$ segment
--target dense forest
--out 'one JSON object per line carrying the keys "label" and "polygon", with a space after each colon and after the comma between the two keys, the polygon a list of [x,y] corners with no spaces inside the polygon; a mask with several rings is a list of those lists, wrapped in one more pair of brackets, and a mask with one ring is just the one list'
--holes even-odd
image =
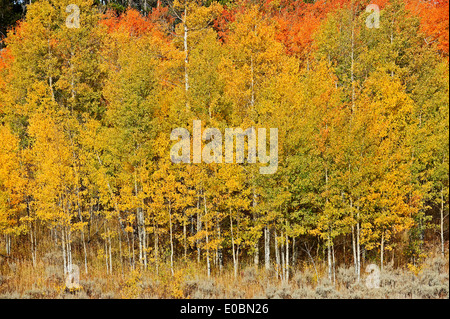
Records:
{"label": "dense forest", "polygon": [[[70,0],[0,1],[0,296],[58,297],[68,288],[64,278],[79,266],[81,285],[75,288],[92,299],[109,290],[113,297],[257,297],[312,298],[309,292],[288,293],[288,287],[313,287],[320,298],[364,282],[366,265],[375,264],[382,274],[402,272],[402,276],[418,278],[432,268],[445,277],[425,293],[404,291],[395,296],[448,298],[449,174],[449,0],[337,0],[333,1],[271,0],[130,0],[116,1]],[[261,164],[246,159],[241,163],[172,163],[170,155],[172,130],[183,127],[192,132],[199,119],[204,130],[209,128],[278,128],[278,167],[274,174],[260,174]],[[387,280],[381,282],[389,295]]]}

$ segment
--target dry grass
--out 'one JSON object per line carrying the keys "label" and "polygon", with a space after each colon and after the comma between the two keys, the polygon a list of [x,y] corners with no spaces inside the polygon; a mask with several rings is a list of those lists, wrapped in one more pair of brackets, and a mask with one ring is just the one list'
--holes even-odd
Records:
{"label": "dry grass", "polygon": [[19,260],[12,261],[0,269],[0,298],[21,298],[32,299],[53,298],[57,299],[80,298],[99,299],[122,298],[225,298],[239,299],[243,298],[292,299],[309,298],[348,298],[449,298],[449,260],[438,256],[428,258],[418,267],[393,268],[387,265],[382,272],[380,289],[369,289],[364,285],[366,273],[358,283],[352,267],[339,266],[336,271],[336,284],[332,284],[326,277],[325,267],[320,265],[317,272],[307,264],[292,272],[288,282],[275,278],[274,273],[251,267],[245,268],[239,272],[238,278],[234,278],[233,270],[226,266],[221,273],[213,273],[211,278],[207,278],[203,265],[191,264],[178,267],[173,276],[168,266],[160,265],[158,275],[154,268],[146,270],[128,270],[117,267],[112,275],[106,274],[103,264],[90,265],[88,275],[84,271],[84,267],[80,266],[80,282],[82,289],[78,291],[70,291],[65,288],[63,271],[59,263],[59,256],[55,253],[47,253],[33,268],[29,261]]}

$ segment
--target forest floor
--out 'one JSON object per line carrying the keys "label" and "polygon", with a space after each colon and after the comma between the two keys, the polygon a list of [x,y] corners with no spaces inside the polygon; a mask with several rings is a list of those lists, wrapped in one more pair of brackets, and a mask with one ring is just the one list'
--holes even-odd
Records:
{"label": "forest floor", "polygon": [[440,254],[432,253],[417,267],[411,265],[400,268],[394,268],[390,265],[386,265],[380,275],[380,287],[368,289],[366,284],[369,274],[364,271],[367,264],[361,269],[361,279],[358,283],[353,266],[336,266],[334,283],[328,279],[326,264],[316,262],[316,269],[310,265],[299,265],[292,270],[288,280],[279,280],[275,271],[267,271],[250,266],[243,268],[235,279],[232,267],[225,267],[221,273],[214,271],[208,279],[204,267],[194,262],[188,264],[178,263],[173,276],[168,265],[160,265],[157,276],[154,266],[145,271],[139,270],[127,271],[118,266],[112,274],[107,274],[104,265],[99,260],[97,265],[91,265],[86,276],[84,267],[80,266],[80,289],[69,291],[66,286],[62,268],[57,262],[57,254],[49,252],[33,267],[30,261],[5,261],[0,269],[0,298],[29,299],[56,299],[79,298],[83,299],[156,298],[224,298],[237,299],[246,298],[271,299],[275,298],[298,299],[314,299],[318,298],[339,299],[385,299],[449,298],[449,260],[440,256]]}

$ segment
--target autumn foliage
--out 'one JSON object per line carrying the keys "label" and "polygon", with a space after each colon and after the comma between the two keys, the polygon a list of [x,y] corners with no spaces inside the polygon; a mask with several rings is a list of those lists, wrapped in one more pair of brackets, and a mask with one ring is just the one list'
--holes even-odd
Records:
{"label": "autumn foliage", "polygon": [[[364,275],[365,264],[376,263],[382,270],[387,264],[417,272],[433,250],[448,257],[448,110],[449,106],[448,39],[448,1],[379,0],[380,27],[370,29],[365,22],[372,13],[365,10],[373,2],[360,0],[318,1],[286,0],[246,1],[210,1],[182,0],[169,1],[143,12],[130,8],[122,12],[96,5],[90,0],[38,0],[28,6],[26,17],[8,32],[0,56],[0,255],[9,260],[26,260],[38,270],[49,251],[59,255],[57,264],[65,276],[76,263],[84,276],[100,272],[124,277],[123,296],[136,296],[137,279],[147,271],[160,278],[168,297],[187,297],[179,286],[164,286],[164,280],[178,282],[182,273],[194,269],[209,278],[227,273],[238,281],[249,264],[274,279],[290,282],[297,270],[313,271],[317,283],[320,275],[335,283],[341,267],[349,267],[358,283]],[[175,164],[170,161],[171,131],[179,126],[192,132],[193,120],[201,120],[204,128],[278,128],[279,164],[275,175],[260,175],[257,164]],[[67,28],[65,7],[72,2],[80,8],[80,28]]]}

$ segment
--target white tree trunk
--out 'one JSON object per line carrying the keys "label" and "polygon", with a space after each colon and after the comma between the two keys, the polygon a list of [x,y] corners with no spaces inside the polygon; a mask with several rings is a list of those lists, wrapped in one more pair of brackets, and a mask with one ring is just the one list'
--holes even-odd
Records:
{"label": "white tree trunk", "polygon": [[[211,268],[209,252],[209,239],[208,232],[207,217],[205,220],[206,238],[206,249],[207,267],[207,274],[208,278],[210,278],[211,272]],[[206,197],[204,193],[204,206],[205,216],[207,216],[207,208]]]}
{"label": "white tree trunk", "polygon": [[440,230],[441,248],[441,254],[443,258],[445,255],[445,251],[444,232],[444,218],[445,220],[444,213],[444,195],[443,186],[441,189],[441,198],[440,217]]}
{"label": "white tree trunk", "polygon": [[111,236],[111,232],[108,228],[108,237],[109,253],[109,263],[110,273],[112,274],[113,267],[112,266],[112,249]]}
{"label": "white tree trunk", "polygon": [[327,244],[327,252],[328,270],[328,278],[330,281],[331,283],[332,279],[332,265],[331,248],[331,240],[329,232],[328,231]]}
{"label": "white tree trunk", "polygon": [[292,267],[294,267],[296,266],[297,254],[296,243],[296,239],[295,235],[292,239],[292,257],[291,261]]}
{"label": "white tree trunk", "polygon": [[281,242],[280,246],[281,260],[281,270],[282,280],[285,280],[286,276],[286,270],[285,255],[285,251],[284,247],[285,247],[283,240],[284,235],[282,231],[281,233]]}
{"label": "white tree trunk", "polygon": [[[197,206],[197,235],[201,230],[201,221],[200,202],[200,197],[198,197]],[[197,262],[200,263],[201,256],[201,252],[200,243],[199,239],[197,238],[196,242],[197,248]]]}
{"label": "white tree trunk", "polygon": [[360,230],[359,211],[359,207],[358,209],[357,217],[356,232],[356,239],[357,265],[357,279],[358,283],[360,281],[361,271],[361,257],[360,238]]}
{"label": "white tree trunk", "polygon": [[157,230],[155,220],[153,215],[153,219],[154,237],[155,237],[154,241],[154,245],[155,253],[154,251],[155,261],[155,266],[156,274],[158,277],[159,271],[159,259],[158,244],[159,239],[158,232]]}
{"label": "white tree trunk", "polygon": [[383,271],[384,259],[384,230],[382,231],[381,240],[381,248],[380,246],[381,254],[381,271]]}
{"label": "white tree trunk", "polygon": [[[255,242],[254,245],[254,264],[255,268],[258,268],[259,266],[259,237],[258,237]],[[254,187],[253,188],[253,204],[252,202],[253,210],[253,220],[256,225],[257,222],[257,218],[255,210],[257,205],[256,195]]]}
{"label": "white tree trunk", "polygon": [[270,269],[270,230],[268,226],[266,225],[264,230],[265,240],[265,250],[265,269],[268,270]]}
{"label": "white tree trunk", "polygon": [[276,267],[276,272],[277,278],[279,277],[280,263],[280,254],[278,245],[277,232],[275,228],[274,241],[275,249]]}
{"label": "white tree trunk", "polygon": [[184,64],[185,88],[186,108],[189,109],[189,99],[188,95],[190,86],[189,84],[188,63],[189,61],[188,36],[187,17],[187,4],[185,4],[184,17],[183,25],[184,27],[184,33],[183,40],[185,57]]}
{"label": "white tree trunk", "polygon": [[61,231],[61,242],[63,257],[63,262],[64,274],[65,276],[68,272],[67,265],[66,246],[65,237],[64,229],[62,226]]}
{"label": "white tree trunk", "polygon": [[237,262],[234,239],[233,224],[233,222],[231,212],[231,207],[230,209],[230,229],[231,233],[232,249],[233,262],[234,272],[234,277],[237,278]]}
{"label": "white tree trunk", "polygon": [[332,263],[333,279],[333,285],[336,285],[336,268],[335,255],[334,244],[333,242],[331,246],[332,248]]}
{"label": "white tree trunk", "polygon": [[104,232],[105,230],[104,236],[105,254],[105,262],[106,270],[107,274],[109,274],[109,270],[108,253],[108,246],[107,239],[108,233],[106,227],[106,225],[104,225]]}
{"label": "white tree trunk", "polygon": [[285,280],[288,281],[289,279],[289,244],[287,232],[286,230],[285,237],[286,242],[285,249],[286,247],[285,255],[286,253],[285,264],[286,262],[285,267],[286,265]]}
{"label": "white tree trunk", "polygon": [[174,265],[173,258],[174,254],[173,237],[172,220],[171,207],[171,203],[169,199],[169,214],[170,232],[170,246],[171,250],[170,255],[170,260],[171,272],[173,276],[174,274]]}

